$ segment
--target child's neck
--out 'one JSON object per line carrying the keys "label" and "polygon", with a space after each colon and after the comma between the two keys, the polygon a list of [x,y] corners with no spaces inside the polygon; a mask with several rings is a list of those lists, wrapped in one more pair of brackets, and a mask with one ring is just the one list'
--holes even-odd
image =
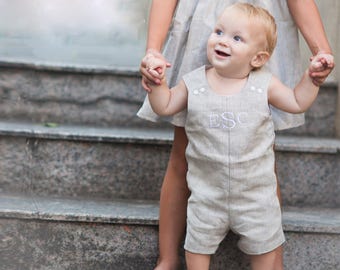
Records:
{"label": "child's neck", "polygon": [[226,76],[224,73],[223,75],[218,72],[215,68],[210,68],[207,72],[207,79],[210,86],[212,90],[218,94],[223,95],[231,95],[237,93],[242,90],[242,89],[247,81],[249,74],[249,73],[245,75],[241,74],[236,76]]}

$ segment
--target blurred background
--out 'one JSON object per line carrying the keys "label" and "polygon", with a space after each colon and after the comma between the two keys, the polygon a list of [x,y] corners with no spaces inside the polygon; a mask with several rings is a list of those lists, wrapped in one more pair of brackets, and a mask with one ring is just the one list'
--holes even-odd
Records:
{"label": "blurred background", "polygon": [[[148,11],[151,0],[56,0],[52,1],[40,0],[0,0],[0,60],[36,62],[54,64],[91,65],[98,65],[108,67],[128,67],[133,68],[139,65],[139,59],[143,56],[146,36]],[[323,19],[328,36],[335,51],[339,32],[339,0],[317,0],[321,15]],[[303,59],[307,59],[310,53],[302,40],[301,49],[304,56]]]}
{"label": "blurred background", "polygon": [[0,60],[5,60],[18,62],[34,62],[59,65],[98,65],[108,67],[136,67],[144,52],[145,36],[147,25],[146,21],[150,0],[71,0],[55,0],[51,1],[41,0],[0,0]]}
{"label": "blurred background", "polygon": [[[113,70],[124,70],[138,72],[138,65],[144,53],[147,29],[148,11],[152,0],[55,0],[51,1],[41,0],[0,0],[0,62],[25,63],[36,65],[51,66],[90,68],[97,68]],[[334,51],[337,60],[339,59],[340,43],[339,37],[340,33],[340,0],[316,0],[324,23],[327,34]],[[301,48],[303,65],[307,66],[310,53],[302,37],[301,39]],[[340,77],[339,67],[329,77],[328,82],[337,84]],[[340,137],[340,111],[338,108],[336,125],[337,133]],[[337,102],[340,106],[340,97]]]}

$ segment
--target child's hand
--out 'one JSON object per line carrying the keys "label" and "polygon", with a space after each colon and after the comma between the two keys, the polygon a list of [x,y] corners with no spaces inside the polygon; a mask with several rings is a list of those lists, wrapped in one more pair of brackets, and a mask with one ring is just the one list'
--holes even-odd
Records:
{"label": "child's hand", "polygon": [[145,90],[149,92],[151,91],[151,90],[148,85],[151,84],[160,84],[163,79],[164,79],[165,73],[166,68],[171,66],[171,64],[166,61],[166,60],[161,53],[155,50],[151,49],[147,51],[147,52],[143,59],[142,59],[140,67],[140,71],[142,75],[142,85]]}
{"label": "child's hand", "polygon": [[311,62],[309,68],[309,75],[315,85],[320,86],[326,79],[333,69],[335,65],[334,63],[334,59],[333,55],[321,52],[311,58]]}
{"label": "child's hand", "polygon": [[157,58],[155,56],[151,55],[148,55],[144,58],[146,58],[146,62],[145,60],[146,66],[146,70],[155,78],[157,78],[161,80],[163,79],[165,75],[166,63],[163,59]]}

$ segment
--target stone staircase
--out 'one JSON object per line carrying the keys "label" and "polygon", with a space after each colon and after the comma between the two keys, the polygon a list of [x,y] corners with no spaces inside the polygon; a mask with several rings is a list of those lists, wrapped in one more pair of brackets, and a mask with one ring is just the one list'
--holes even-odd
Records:
{"label": "stone staircase", "polygon": [[[159,193],[172,142],[172,131],[168,124],[157,125],[138,119],[135,115],[144,97],[144,92],[139,88],[139,76],[133,72],[107,70],[96,68],[54,67],[23,64],[1,63],[0,76],[0,269],[85,269],[144,270],[153,269],[158,255],[158,206]],[[340,147],[340,140],[334,138],[334,118],[336,106],[337,84],[328,83],[323,88],[318,99],[306,116],[306,126],[279,133],[276,140],[277,166],[283,201],[283,222],[287,240],[284,251],[285,269],[294,270],[333,270],[340,269]],[[249,269],[249,260],[236,248],[237,236],[231,233],[223,242],[212,261],[211,270],[229,269],[236,270]]]}

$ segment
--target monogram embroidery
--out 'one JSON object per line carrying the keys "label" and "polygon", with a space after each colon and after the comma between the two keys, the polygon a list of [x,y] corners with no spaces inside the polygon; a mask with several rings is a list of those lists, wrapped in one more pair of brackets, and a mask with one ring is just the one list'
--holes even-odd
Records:
{"label": "monogram embroidery", "polygon": [[232,129],[238,126],[243,126],[247,125],[248,121],[248,113],[246,112],[240,112],[236,113],[232,112],[225,112],[218,114],[220,113],[211,112],[209,116],[209,127],[212,128],[228,129]]}

